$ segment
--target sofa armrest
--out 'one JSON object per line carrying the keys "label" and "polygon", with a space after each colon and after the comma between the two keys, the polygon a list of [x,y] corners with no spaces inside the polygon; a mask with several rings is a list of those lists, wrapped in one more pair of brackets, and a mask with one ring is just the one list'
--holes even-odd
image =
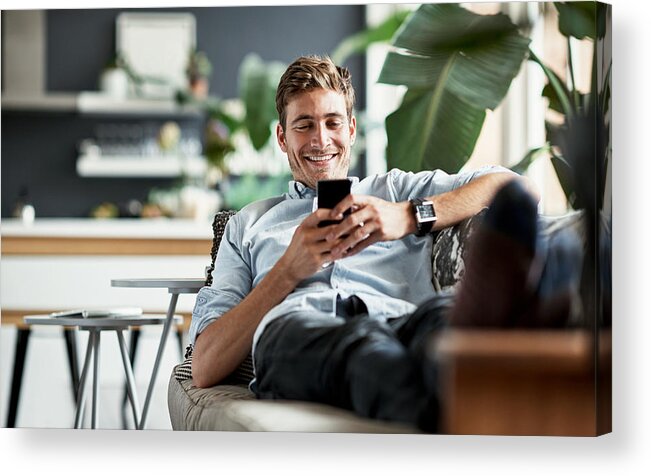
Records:
{"label": "sofa armrest", "polygon": [[432,340],[428,355],[439,363],[443,406],[443,432],[453,434],[529,435],[555,435],[594,436],[610,431],[611,399],[611,379],[610,375],[611,331],[602,331],[596,341],[592,332],[585,330],[497,330],[463,329],[445,331]]}

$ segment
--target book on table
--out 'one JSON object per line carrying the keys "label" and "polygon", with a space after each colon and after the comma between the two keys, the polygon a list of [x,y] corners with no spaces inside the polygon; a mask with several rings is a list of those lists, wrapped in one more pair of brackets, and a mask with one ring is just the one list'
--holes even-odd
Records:
{"label": "book on table", "polygon": [[130,307],[124,307],[120,308],[87,309],[76,309],[51,313],[49,317],[56,318],[69,318],[73,317],[80,318],[109,318],[132,317],[136,317],[142,315],[144,311],[140,308]]}

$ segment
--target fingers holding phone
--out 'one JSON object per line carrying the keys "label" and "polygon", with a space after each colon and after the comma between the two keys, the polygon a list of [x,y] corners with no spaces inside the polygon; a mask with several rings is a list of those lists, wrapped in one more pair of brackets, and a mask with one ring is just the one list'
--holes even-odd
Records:
{"label": "fingers holding phone", "polygon": [[[322,180],[317,183],[317,205],[319,209],[325,209],[332,210],[341,202],[350,195],[351,187],[351,181],[348,179],[336,179],[332,180]],[[335,220],[334,219],[321,221],[318,226],[323,227],[335,224],[340,223],[341,219]],[[350,214],[352,210],[349,208],[342,211],[342,218]]]}
{"label": "fingers holding phone", "polygon": [[304,220],[297,228],[287,249],[276,265],[281,267],[283,274],[291,278],[297,284],[302,280],[311,276],[322,269],[334,260],[331,254],[331,249],[342,241],[328,242],[325,238],[331,228],[320,227],[320,223],[330,217],[330,211],[326,209],[317,209]]}
{"label": "fingers holding phone", "polygon": [[[332,250],[333,257],[350,256],[379,241],[390,241],[400,239],[410,233],[410,219],[412,215],[409,202],[390,202],[377,197],[361,195],[350,195],[338,204],[331,212],[331,219],[343,218],[340,224],[334,226],[325,239],[332,242],[340,242]],[[354,211],[344,218],[342,210],[350,210]]]}

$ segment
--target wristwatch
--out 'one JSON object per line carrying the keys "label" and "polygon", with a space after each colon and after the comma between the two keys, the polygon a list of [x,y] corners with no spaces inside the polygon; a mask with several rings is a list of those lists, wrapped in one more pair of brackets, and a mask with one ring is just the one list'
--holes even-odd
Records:
{"label": "wristwatch", "polygon": [[415,198],[410,200],[416,221],[417,230],[415,234],[420,237],[424,236],[431,232],[433,226],[437,219],[433,203],[432,201],[420,198]]}

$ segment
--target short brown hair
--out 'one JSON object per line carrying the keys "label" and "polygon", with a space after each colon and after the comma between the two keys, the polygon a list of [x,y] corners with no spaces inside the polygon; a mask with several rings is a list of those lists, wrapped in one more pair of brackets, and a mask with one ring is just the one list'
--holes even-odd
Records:
{"label": "short brown hair", "polygon": [[286,107],[290,99],[297,94],[319,88],[328,89],[343,94],[345,99],[348,118],[350,120],[355,99],[355,95],[351,80],[351,75],[347,68],[336,66],[328,56],[323,57],[311,55],[299,57],[288,67],[280,79],[276,94],[276,107],[281,125],[284,129],[286,125]]}

